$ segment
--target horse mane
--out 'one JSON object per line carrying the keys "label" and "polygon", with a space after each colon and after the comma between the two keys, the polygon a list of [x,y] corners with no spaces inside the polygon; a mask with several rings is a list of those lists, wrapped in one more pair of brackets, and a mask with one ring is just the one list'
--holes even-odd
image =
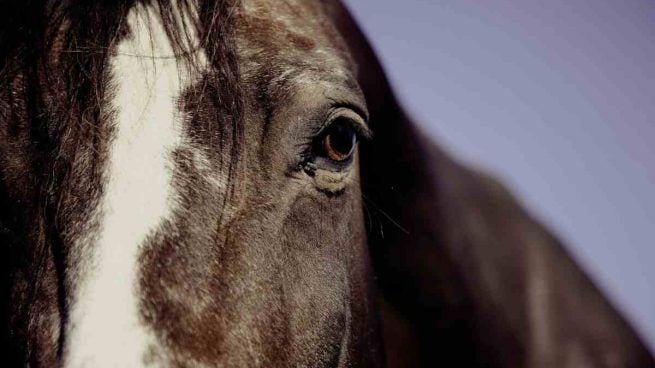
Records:
{"label": "horse mane", "polygon": [[[187,47],[190,35],[195,34],[206,54],[217,90],[214,102],[219,119],[212,123],[222,133],[221,142],[230,149],[225,169],[231,184],[242,139],[242,98],[233,24],[240,0],[135,0],[113,1],[83,0],[31,0],[15,1],[5,0],[0,5],[0,137],[5,131],[19,131],[13,143],[0,142],[0,155],[8,151],[21,156],[30,164],[22,167],[10,162],[17,175],[26,177],[27,203],[18,207],[7,185],[4,168],[0,167],[0,282],[1,303],[0,340],[13,354],[7,361],[22,364],[30,354],[29,330],[37,328],[33,308],[43,288],[44,283],[53,282],[58,295],[60,314],[65,312],[62,278],[65,272],[65,241],[70,234],[62,234],[63,224],[81,222],[101,190],[102,162],[111,130],[106,121],[112,117],[102,107],[109,86],[107,64],[117,42],[129,36],[126,21],[129,10],[140,4],[152,6],[156,9],[169,38],[176,57],[191,59]],[[175,19],[177,11],[194,11],[198,16],[184,28]],[[56,277],[46,275],[49,262],[53,264]]]}

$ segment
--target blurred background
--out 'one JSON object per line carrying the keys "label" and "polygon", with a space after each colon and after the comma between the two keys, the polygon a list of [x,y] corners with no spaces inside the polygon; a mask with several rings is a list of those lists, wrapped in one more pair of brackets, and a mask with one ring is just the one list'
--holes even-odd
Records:
{"label": "blurred background", "polygon": [[655,352],[655,126],[655,0],[492,0],[344,0],[364,29],[382,61],[399,97],[409,111],[439,143],[464,161],[489,168],[501,176],[528,208],[562,239],[579,263],[637,330],[651,350]]}

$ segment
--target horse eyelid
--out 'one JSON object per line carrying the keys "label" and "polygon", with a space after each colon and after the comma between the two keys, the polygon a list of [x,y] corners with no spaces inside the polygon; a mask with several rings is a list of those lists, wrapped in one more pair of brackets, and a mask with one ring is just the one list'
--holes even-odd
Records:
{"label": "horse eyelid", "polygon": [[315,138],[320,138],[335,124],[342,124],[344,123],[351,127],[355,132],[359,141],[370,141],[373,137],[373,133],[367,123],[367,119],[365,115],[349,106],[345,107],[341,107],[337,108],[330,113],[325,123],[317,133]]}

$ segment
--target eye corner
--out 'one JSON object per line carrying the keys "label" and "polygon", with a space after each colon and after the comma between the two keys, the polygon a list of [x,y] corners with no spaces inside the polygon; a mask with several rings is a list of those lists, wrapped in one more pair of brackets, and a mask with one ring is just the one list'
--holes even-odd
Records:
{"label": "eye corner", "polygon": [[370,127],[369,128],[368,124],[364,124],[362,125],[358,125],[356,128],[358,135],[359,141],[369,142],[373,140],[374,136],[374,134]]}

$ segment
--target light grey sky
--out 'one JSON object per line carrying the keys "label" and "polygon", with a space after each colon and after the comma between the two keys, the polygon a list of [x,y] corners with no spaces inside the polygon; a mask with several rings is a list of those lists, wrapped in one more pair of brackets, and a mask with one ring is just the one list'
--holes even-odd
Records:
{"label": "light grey sky", "polygon": [[463,0],[345,0],[372,41],[404,105],[447,148],[466,161],[490,168],[500,175],[529,208],[563,240],[582,265],[644,338],[651,351],[655,351],[655,97],[655,0],[501,0],[485,1]]}

